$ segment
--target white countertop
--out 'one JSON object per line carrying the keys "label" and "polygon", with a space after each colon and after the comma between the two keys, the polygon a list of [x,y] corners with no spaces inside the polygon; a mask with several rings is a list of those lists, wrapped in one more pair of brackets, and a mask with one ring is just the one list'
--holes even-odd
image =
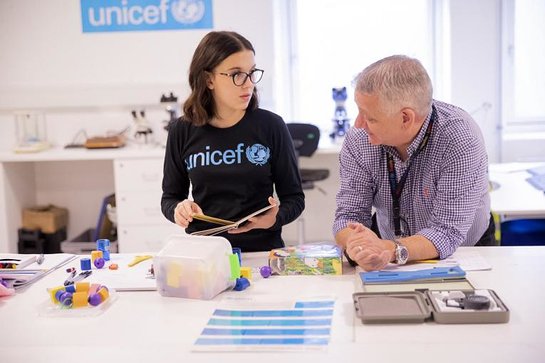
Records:
{"label": "white countertop", "polygon": [[539,190],[526,181],[531,175],[527,170],[545,163],[504,163],[502,164],[491,164],[489,170],[490,175],[489,177],[494,189],[490,192],[491,200],[491,210],[496,213],[512,217],[538,217],[545,218],[545,193]]}
{"label": "white countertop", "polygon": [[[506,324],[438,324],[431,322],[419,324],[364,325],[354,317],[352,294],[361,286],[352,268],[346,268],[344,276],[274,276],[268,279],[255,278],[251,287],[241,292],[226,292],[209,301],[162,297],[156,292],[119,292],[117,300],[100,316],[71,318],[38,316],[38,305],[47,299],[46,288],[58,285],[67,275],[62,268],[11,298],[0,298],[0,320],[3,331],[0,340],[0,355],[5,362],[63,362],[67,360],[81,362],[222,362],[346,362],[362,361],[369,362],[542,362],[545,350],[542,340],[545,332],[545,315],[542,310],[545,293],[539,278],[545,274],[545,247],[467,247],[466,250],[477,251],[493,266],[493,270],[468,272],[468,278],[475,288],[493,288],[511,311],[510,322]],[[324,295],[336,298],[330,343],[326,351],[256,353],[198,353],[190,352],[193,344],[220,301],[228,297],[244,299],[291,298]],[[258,267],[266,263],[266,253],[243,254],[243,265]]]}
{"label": "white countertop", "polygon": [[[29,153],[16,153],[11,150],[0,150],[0,162],[30,162],[53,161],[108,160],[134,158],[160,158],[164,157],[165,148],[161,146],[130,145],[120,148],[95,149],[75,148],[65,149],[61,147],[54,147],[39,152]],[[333,142],[328,138],[320,141],[319,148],[315,154],[338,154],[342,145],[342,140],[339,139]]]}

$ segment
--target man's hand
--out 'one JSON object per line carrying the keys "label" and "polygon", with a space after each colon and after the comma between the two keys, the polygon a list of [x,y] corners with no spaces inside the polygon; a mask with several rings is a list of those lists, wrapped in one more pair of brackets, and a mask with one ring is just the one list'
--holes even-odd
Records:
{"label": "man's hand", "polygon": [[352,231],[346,242],[346,251],[349,257],[353,260],[366,271],[370,271],[383,269],[391,260],[393,256],[393,252],[389,249],[386,241],[379,239],[375,233],[368,228],[359,223],[349,223],[348,226]]}
{"label": "man's hand", "polygon": [[279,204],[273,197],[269,197],[268,200],[269,203],[274,206],[268,210],[264,213],[253,217],[248,220],[243,226],[239,226],[238,228],[229,230],[228,233],[231,234],[236,234],[243,233],[256,228],[263,229],[267,229],[273,226],[276,222],[276,216],[279,210]]}

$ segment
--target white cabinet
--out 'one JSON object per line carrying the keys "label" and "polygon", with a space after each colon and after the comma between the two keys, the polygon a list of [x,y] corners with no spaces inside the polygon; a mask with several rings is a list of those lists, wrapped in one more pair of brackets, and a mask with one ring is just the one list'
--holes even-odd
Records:
{"label": "white cabinet", "polygon": [[119,246],[120,252],[155,252],[161,249],[168,235],[176,233],[185,233],[183,229],[167,220],[162,214],[160,204],[162,191],[161,187],[163,171],[163,158],[119,159],[114,159],[114,167]]}

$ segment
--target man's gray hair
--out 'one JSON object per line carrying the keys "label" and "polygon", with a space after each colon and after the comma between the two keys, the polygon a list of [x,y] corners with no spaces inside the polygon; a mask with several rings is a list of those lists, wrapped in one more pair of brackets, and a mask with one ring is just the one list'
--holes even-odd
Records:
{"label": "man's gray hair", "polygon": [[421,116],[426,116],[429,112],[431,107],[433,88],[428,74],[422,65],[419,60],[402,55],[394,55],[389,57],[382,59],[366,67],[355,79],[356,87],[356,91],[362,93],[378,95],[381,107],[383,111],[390,114],[404,107],[408,107],[412,108]]}

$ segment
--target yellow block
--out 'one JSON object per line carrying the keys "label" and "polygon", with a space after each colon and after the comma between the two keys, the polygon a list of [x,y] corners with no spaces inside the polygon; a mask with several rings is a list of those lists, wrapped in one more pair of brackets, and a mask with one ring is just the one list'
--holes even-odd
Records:
{"label": "yellow block", "polygon": [[171,287],[178,288],[181,284],[180,278],[181,276],[182,270],[182,266],[176,262],[172,262],[167,265],[166,282],[169,287]]}
{"label": "yellow block", "polygon": [[91,262],[94,263],[95,259],[99,258],[103,258],[103,252],[98,250],[95,250],[91,252]]}
{"label": "yellow block", "polygon": [[109,296],[109,292],[107,288],[103,286],[98,290],[98,294],[101,296],[102,302],[106,301],[107,300]]}
{"label": "yellow block", "polygon": [[60,286],[56,287],[53,288],[49,289],[48,289],[50,296],[51,301],[56,304],[58,303],[58,302],[55,297],[57,291],[61,290],[65,290],[65,286]]}
{"label": "yellow block", "polygon": [[241,276],[250,280],[252,279],[252,272],[250,267],[240,267],[240,272]]}
{"label": "yellow block", "polygon": [[88,293],[90,288],[90,283],[88,282],[76,282],[76,292],[84,292]]}
{"label": "yellow block", "polygon": [[75,308],[82,307],[86,307],[88,304],[88,295],[86,291],[83,291],[79,292],[75,292],[72,296],[72,307]]}

